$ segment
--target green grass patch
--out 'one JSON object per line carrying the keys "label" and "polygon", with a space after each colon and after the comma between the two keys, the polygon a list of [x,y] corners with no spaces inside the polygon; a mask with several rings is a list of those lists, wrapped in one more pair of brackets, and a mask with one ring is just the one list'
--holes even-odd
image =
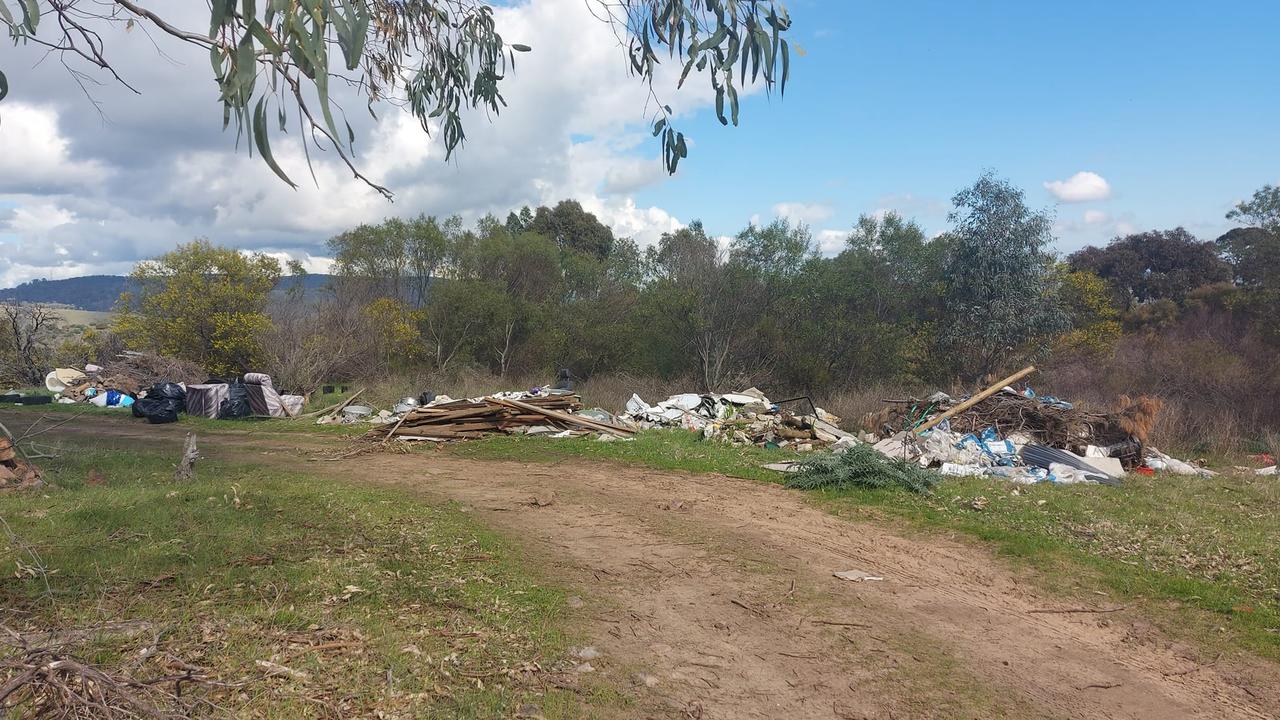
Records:
{"label": "green grass patch", "polygon": [[[316,425],[316,417],[295,419],[285,418],[246,418],[226,420],[180,414],[177,424],[195,429],[284,433],[298,433],[355,436],[367,432],[374,426],[368,423]],[[33,416],[48,415],[56,417],[54,422],[64,420],[73,415],[83,415],[87,418],[95,420],[136,422],[144,425],[148,422],[142,418],[134,418],[130,409],[112,408],[101,408],[88,403],[63,404],[55,403],[35,405],[0,404],[0,412],[11,411]],[[326,407],[333,402],[312,402],[303,411],[308,412]],[[27,394],[48,394],[31,390]]]}
{"label": "green grass patch", "polygon": [[[536,704],[547,717],[575,717],[585,713],[584,698],[617,698],[607,690],[588,687],[582,696],[544,684],[545,672],[565,665],[568,656],[561,591],[536,583],[510,548],[456,507],[433,505],[402,491],[354,485],[256,466],[201,463],[196,481],[178,484],[172,480],[172,458],[145,452],[92,450],[44,462],[49,486],[42,491],[0,495],[0,514],[25,545],[0,540],[0,622],[25,632],[93,627],[120,621],[146,622],[146,632],[120,637],[104,631],[78,642],[72,651],[84,660],[145,677],[166,674],[167,658],[180,658],[224,682],[248,682],[235,690],[193,690],[239,717],[508,717],[524,704]],[[307,678],[265,677],[257,661],[270,661],[305,674]],[[141,663],[138,651],[153,644],[158,632],[160,652]]]}
{"label": "green grass patch", "polygon": [[761,468],[763,464],[798,459],[797,454],[780,449],[772,450],[703,440],[700,435],[680,430],[652,430],[639,433],[634,440],[603,442],[592,437],[556,439],[538,436],[493,436],[476,441],[451,445],[450,450],[460,456],[478,459],[538,462],[554,462],[576,458],[620,462],[665,470],[674,470],[698,473],[718,473],[735,477],[766,481],[777,481],[779,473]]}
{"label": "green grass patch", "polygon": [[[1247,473],[1225,473],[1213,478],[1129,476],[1121,487],[1048,485],[1022,486],[985,478],[943,478],[930,494],[863,488],[815,490],[808,495],[828,512],[861,520],[900,520],[921,531],[958,531],[992,545],[1002,556],[1039,571],[1036,576],[1052,591],[1097,599],[1103,591],[1113,603],[1138,603],[1169,633],[1218,649],[1239,648],[1280,660],[1280,563],[1275,563],[1276,538],[1280,538],[1280,481]],[[765,463],[798,458],[788,452],[730,446],[681,431],[642,432],[633,443],[604,443],[589,439],[562,440],[505,436],[457,446],[452,451],[467,457],[547,462],[578,458],[634,464],[658,469],[718,473],[781,484],[786,476],[760,467]]]}
{"label": "green grass patch", "polygon": [[1274,481],[1247,474],[1223,475],[1213,478],[1129,476],[1121,487],[1048,485],[1016,486],[985,478],[948,478],[929,495],[856,489],[815,492],[816,501],[831,512],[854,519],[901,518],[920,528],[963,532],[994,545],[1000,554],[1041,571],[1038,577],[1052,589],[1065,594],[1105,593],[1111,603],[1140,603],[1165,630],[1216,649],[1239,648],[1280,660],[1280,565],[1275,564],[1275,538],[1280,537],[1280,518],[1272,510],[1280,496],[1280,486]]}

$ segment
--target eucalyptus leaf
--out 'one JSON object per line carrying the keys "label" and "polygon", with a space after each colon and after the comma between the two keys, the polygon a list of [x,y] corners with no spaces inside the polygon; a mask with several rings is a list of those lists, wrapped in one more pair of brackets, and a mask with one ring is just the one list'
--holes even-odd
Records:
{"label": "eucalyptus leaf", "polygon": [[24,16],[23,25],[28,33],[35,34],[40,21],[40,12],[38,0],[18,0],[19,4]]}
{"label": "eucalyptus leaf", "polygon": [[273,172],[282,180],[292,188],[296,189],[296,185],[287,175],[274,159],[270,148],[266,118],[266,97],[259,99],[254,112],[255,119],[253,126],[255,143],[262,158]]}

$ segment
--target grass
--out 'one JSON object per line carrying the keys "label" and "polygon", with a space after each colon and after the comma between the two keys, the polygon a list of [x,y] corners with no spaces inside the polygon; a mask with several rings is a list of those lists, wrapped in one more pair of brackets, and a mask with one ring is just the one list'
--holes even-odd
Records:
{"label": "grass", "polygon": [[[1280,660],[1280,565],[1274,561],[1280,518],[1274,510],[1280,500],[1280,481],[1247,473],[1225,473],[1213,478],[1129,476],[1121,487],[1041,485],[1019,486],[984,478],[944,478],[931,494],[860,488],[811,492],[811,499],[830,512],[857,520],[902,521],[922,532],[960,532],[992,546],[1001,555],[1036,571],[1035,576],[1052,591],[1097,600],[1102,592],[1110,603],[1140,605],[1169,633],[1218,650],[1241,649]],[[785,452],[728,446],[679,431],[644,432],[631,443],[501,437],[453,447],[454,453],[473,458],[551,462],[574,458],[627,463],[666,470],[717,473],[749,479],[781,483],[783,475],[760,468],[761,464],[798,457]]]}
{"label": "grass", "polygon": [[[316,425],[315,418],[289,419],[250,418],[225,420],[180,414],[178,424],[198,429],[283,433],[319,433],[355,436],[365,433],[374,426],[368,423]],[[146,424],[146,420],[133,417],[130,410],[118,408],[101,408],[88,403],[62,404],[55,402],[49,404],[35,405],[0,404],[0,411],[12,411],[37,415],[55,415],[64,420],[62,416],[85,414],[98,418],[106,418]],[[316,393],[303,412],[322,409],[342,401],[346,396],[338,393],[323,395]],[[27,395],[49,395],[45,389],[23,389]]]}
{"label": "grass", "polygon": [[[168,674],[164,664],[177,657],[223,682],[246,682],[240,689],[194,691],[236,717],[489,717],[513,715],[521,706],[536,705],[547,718],[580,716],[589,702],[618,702],[608,688],[584,687],[581,695],[546,684],[548,673],[565,668],[568,656],[561,592],[536,583],[509,548],[456,507],[432,505],[401,491],[363,487],[260,466],[201,464],[196,481],[177,485],[172,479],[172,458],[139,451],[95,450],[43,461],[49,486],[43,492],[0,495],[0,516],[39,558],[39,563],[18,544],[0,542],[0,622],[23,631],[93,627],[108,621],[141,621],[149,629],[139,635],[92,634],[72,649],[84,661],[142,676]],[[257,664],[261,659],[307,674],[305,679],[265,676]],[[159,651],[144,661],[138,653],[158,642]]]}
{"label": "grass", "polygon": [[481,459],[553,462],[576,458],[592,460],[621,462],[659,469],[705,473],[719,473],[741,478],[765,481],[777,481],[779,473],[761,468],[763,464],[797,459],[797,454],[780,449],[774,450],[704,441],[698,435],[680,430],[656,430],[639,433],[632,441],[601,442],[593,437],[556,439],[537,436],[493,436],[476,441],[448,446],[459,456]]}

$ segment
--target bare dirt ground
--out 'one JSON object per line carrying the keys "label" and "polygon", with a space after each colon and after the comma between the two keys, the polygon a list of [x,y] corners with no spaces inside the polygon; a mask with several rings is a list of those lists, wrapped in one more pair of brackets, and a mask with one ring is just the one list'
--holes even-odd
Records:
{"label": "bare dirt ground", "polygon": [[[555,465],[467,461],[442,452],[367,455],[336,462],[302,462],[301,469],[356,481],[392,485],[461,503],[510,539],[550,580],[573,589],[572,611],[599,656],[587,660],[596,676],[621,687],[634,700],[619,713],[629,717],[745,718],[1272,718],[1280,716],[1280,667],[1250,658],[1211,658],[1163,638],[1132,609],[1082,613],[1080,603],[1048,596],[980,548],[965,542],[904,534],[878,524],[850,523],[813,508],[800,493],[750,481],[575,462]],[[204,453],[224,459],[290,461],[340,449],[347,441],[309,435],[202,432]],[[58,432],[114,446],[144,441],[180,443],[184,428],[89,418],[72,422]],[[884,579],[855,582],[832,576],[849,569]],[[1101,597],[1092,610],[1115,609]]]}

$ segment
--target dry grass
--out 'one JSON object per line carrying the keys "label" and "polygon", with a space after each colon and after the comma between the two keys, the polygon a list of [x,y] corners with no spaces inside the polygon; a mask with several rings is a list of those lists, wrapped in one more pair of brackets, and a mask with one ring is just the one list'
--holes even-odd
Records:
{"label": "dry grass", "polygon": [[[1039,393],[1056,395],[1087,411],[1110,412],[1123,409],[1125,396],[1151,395],[1163,406],[1133,406],[1135,429],[1148,432],[1151,444],[1177,454],[1219,456],[1229,453],[1265,450],[1271,400],[1253,389],[1247,377],[1234,372],[1199,381],[1192,377],[1204,367],[1184,367],[1169,360],[1156,364],[1160,372],[1152,369],[1154,361],[1139,363],[1133,355],[1122,353],[1106,363],[1073,363],[1047,367],[1031,378],[1031,384]],[[402,397],[418,395],[426,390],[456,398],[481,396],[501,390],[527,389],[551,384],[555,373],[496,376],[482,370],[460,369],[443,373],[427,370],[390,375],[354,385],[368,388],[362,400],[377,407],[389,407]],[[677,393],[697,391],[697,383],[691,379],[669,379],[613,371],[575,382],[584,405],[620,413],[633,392],[650,403]],[[834,389],[814,395],[813,400],[819,406],[843,418],[846,429],[856,429],[862,416],[884,409],[886,400],[925,397],[939,389],[958,396],[977,390],[973,387],[883,384]],[[781,387],[760,385],[765,394],[775,399],[804,393]]]}

